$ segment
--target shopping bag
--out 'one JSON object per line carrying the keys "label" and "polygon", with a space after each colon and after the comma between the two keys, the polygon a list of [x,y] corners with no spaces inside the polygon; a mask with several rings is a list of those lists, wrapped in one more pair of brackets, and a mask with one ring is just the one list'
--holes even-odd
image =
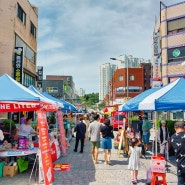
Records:
{"label": "shopping bag", "polygon": [[1,163],[0,161],[0,177],[4,176],[3,175],[3,172],[4,162],[3,160]]}
{"label": "shopping bag", "polygon": [[151,183],[152,179],[152,172],[151,168],[149,168],[146,173],[146,184],[149,185]]}
{"label": "shopping bag", "polygon": [[19,158],[17,161],[20,174],[21,173],[27,170],[28,168],[29,161],[24,159],[25,158]]}

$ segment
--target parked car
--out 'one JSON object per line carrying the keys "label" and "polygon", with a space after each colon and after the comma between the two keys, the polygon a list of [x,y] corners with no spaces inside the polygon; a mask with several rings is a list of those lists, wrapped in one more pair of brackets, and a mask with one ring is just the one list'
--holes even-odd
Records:
{"label": "parked car", "polygon": [[113,112],[112,113],[112,123],[114,130],[121,129],[119,128],[125,127],[125,130],[128,126],[128,124],[127,113],[125,112],[121,112],[115,111]]}

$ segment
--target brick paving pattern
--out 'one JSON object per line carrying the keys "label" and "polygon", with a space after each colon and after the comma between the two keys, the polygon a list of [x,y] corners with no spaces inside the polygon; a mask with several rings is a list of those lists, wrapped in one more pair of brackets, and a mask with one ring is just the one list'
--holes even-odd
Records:
{"label": "brick paving pattern", "polygon": [[[70,143],[71,146],[67,150],[67,155],[59,158],[55,163],[70,163],[71,167],[70,171],[60,172],[55,172],[55,180],[52,185],[112,185],[127,185],[132,184],[130,180],[130,172],[127,168],[128,162],[128,157],[123,155],[122,151],[119,157],[116,149],[112,149],[112,153],[111,160],[112,165],[108,165],[104,164],[102,151],[100,148],[99,156],[99,160],[100,164],[94,164],[92,160],[91,153],[91,144],[88,140],[84,149],[84,153],[73,152],[75,142],[75,138],[73,138]],[[30,173],[31,173],[31,169],[26,172],[19,174],[14,177],[4,177],[0,178],[0,185],[8,184],[15,185],[28,185]],[[140,170],[139,168],[138,184],[146,184],[146,171],[150,166],[150,162],[151,152],[149,151],[146,155],[148,159],[141,158],[141,162],[142,164]],[[169,169],[173,172],[166,173],[167,177],[167,185],[177,185],[177,178],[175,174],[176,168],[173,164],[169,164]],[[33,175],[30,185],[36,185],[37,183],[35,180]],[[174,163],[174,157],[169,159]]]}

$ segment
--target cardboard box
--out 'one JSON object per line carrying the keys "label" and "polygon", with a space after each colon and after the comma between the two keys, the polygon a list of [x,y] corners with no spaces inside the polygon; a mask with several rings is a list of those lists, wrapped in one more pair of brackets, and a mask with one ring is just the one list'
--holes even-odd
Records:
{"label": "cardboard box", "polygon": [[18,172],[18,166],[4,166],[3,171],[3,176],[8,176],[12,177],[16,175]]}

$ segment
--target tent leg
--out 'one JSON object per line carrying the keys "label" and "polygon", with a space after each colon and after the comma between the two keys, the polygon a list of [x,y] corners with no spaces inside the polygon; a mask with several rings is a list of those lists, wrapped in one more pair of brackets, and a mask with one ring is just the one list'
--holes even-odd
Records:
{"label": "tent leg", "polygon": [[157,112],[155,111],[154,113],[155,117],[154,122],[155,120],[155,155],[157,155]]}

